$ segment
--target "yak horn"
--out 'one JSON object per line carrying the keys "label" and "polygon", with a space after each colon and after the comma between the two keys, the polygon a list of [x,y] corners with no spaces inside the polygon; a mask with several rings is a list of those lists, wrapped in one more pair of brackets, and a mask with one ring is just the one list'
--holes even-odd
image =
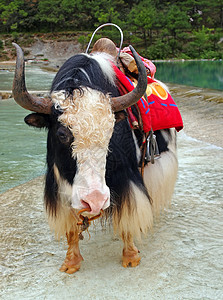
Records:
{"label": "yak horn", "polygon": [[15,74],[13,84],[13,96],[15,100],[19,105],[28,110],[35,112],[46,114],[50,114],[52,105],[51,99],[50,98],[46,98],[36,97],[28,93],[25,82],[25,70],[24,65],[25,65],[23,52],[21,48],[16,43],[12,43],[15,48],[17,53],[16,64]]}
{"label": "yak horn", "polygon": [[138,81],[137,85],[134,90],[133,90],[127,94],[118,97],[114,97],[111,99],[111,103],[113,111],[115,112],[123,110],[135,104],[144,94],[146,90],[147,86],[147,76],[145,67],[141,59],[133,47],[130,45],[129,47],[131,51],[136,62],[136,63],[138,70]]}

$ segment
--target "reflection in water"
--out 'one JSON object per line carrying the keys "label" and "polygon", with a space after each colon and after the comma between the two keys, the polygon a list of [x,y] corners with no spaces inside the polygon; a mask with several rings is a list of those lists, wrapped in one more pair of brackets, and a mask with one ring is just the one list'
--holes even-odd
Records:
{"label": "reflection in water", "polygon": [[179,174],[172,205],[156,224],[152,233],[138,245],[141,251],[142,260],[139,267],[124,269],[121,265],[121,255],[122,243],[113,236],[110,230],[105,231],[99,226],[90,228],[91,239],[86,235],[80,246],[82,254],[85,260],[80,271],[70,276],[58,271],[66,253],[63,243],[58,244],[49,230],[44,217],[44,211],[42,201],[42,178],[38,178],[31,182],[8,191],[0,196],[0,221],[2,230],[0,239],[1,259],[0,269],[1,273],[0,296],[4,299],[136,299],[221,299],[223,293],[222,280],[222,266],[223,248],[222,239],[223,217],[222,196],[223,192],[222,173],[223,148],[188,137],[185,133],[181,132],[178,136],[179,144]]}
{"label": "reflection in water", "polygon": [[213,89],[223,90],[223,61],[186,61],[182,62],[156,62],[157,71],[156,74],[156,78],[164,82],[168,82],[177,84],[181,84],[190,86],[194,86]]}

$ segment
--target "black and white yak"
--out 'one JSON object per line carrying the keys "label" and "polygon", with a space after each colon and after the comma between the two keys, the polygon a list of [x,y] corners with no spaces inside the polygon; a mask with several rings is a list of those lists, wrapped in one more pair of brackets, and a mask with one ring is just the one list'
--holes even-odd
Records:
{"label": "black and white yak", "polygon": [[125,109],[135,104],[144,93],[147,85],[146,70],[136,52],[132,50],[139,71],[138,84],[132,92],[121,96],[117,87],[115,74],[111,65],[111,61],[116,62],[110,50],[105,47],[99,52],[94,52],[89,55],[85,54],[78,54],[67,60],[57,73],[53,81],[49,98],[39,98],[32,95],[27,91],[25,83],[23,52],[18,45],[14,44],[17,51],[17,60],[13,88],[14,100],[24,108],[33,112],[24,118],[27,124],[39,128],[47,128],[48,132],[47,145],[47,172],[45,182],[45,204],[50,226],[55,232],[58,238],[66,235],[68,243],[68,250],[65,260],[60,269],[62,272],[73,273],[79,269],[83,259],[79,251],[80,223],[78,212],[82,210],[87,212],[89,217],[97,215],[103,210],[106,217],[111,216],[114,229],[121,237],[124,244],[122,260],[123,267],[136,266],[140,263],[139,251],[134,244],[134,239],[140,239],[141,234],[145,234],[152,226],[154,216],[170,202],[174,188],[177,175],[176,134],[174,129],[166,129],[155,132],[160,154],[160,158],[153,164],[149,163],[145,165],[143,179],[139,169],[139,164],[141,153],[142,137],[140,132],[131,130]]}

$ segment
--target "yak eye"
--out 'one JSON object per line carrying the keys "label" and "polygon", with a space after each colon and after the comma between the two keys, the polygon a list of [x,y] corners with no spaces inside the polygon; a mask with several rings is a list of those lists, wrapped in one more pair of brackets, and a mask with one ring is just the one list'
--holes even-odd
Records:
{"label": "yak eye", "polygon": [[64,127],[60,127],[57,131],[57,133],[56,134],[59,139],[61,143],[65,144],[69,144],[71,143],[73,138],[72,134],[69,129]]}

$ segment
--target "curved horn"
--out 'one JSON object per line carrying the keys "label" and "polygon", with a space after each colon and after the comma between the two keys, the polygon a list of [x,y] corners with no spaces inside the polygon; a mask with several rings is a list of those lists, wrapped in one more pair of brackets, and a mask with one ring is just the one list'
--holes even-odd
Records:
{"label": "curved horn", "polygon": [[111,99],[111,103],[113,111],[116,112],[127,108],[136,103],[144,94],[146,90],[147,86],[147,76],[145,67],[141,59],[133,47],[130,45],[129,47],[131,51],[136,62],[136,63],[138,70],[138,81],[137,85],[134,90],[133,90],[127,94],[124,95],[119,97],[114,97]]}
{"label": "curved horn", "polygon": [[24,65],[25,65],[23,52],[21,48],[16,43],[12,43],[16,49],[17,54],[15,74],[13,84],[13,96],[15,100],[19,105],[28,110],[40,113],[49,114],[50,114],[52,103],[50,98],[42,98],[33,96],[29,94],[26,88],[25,79],[25,74]]}

